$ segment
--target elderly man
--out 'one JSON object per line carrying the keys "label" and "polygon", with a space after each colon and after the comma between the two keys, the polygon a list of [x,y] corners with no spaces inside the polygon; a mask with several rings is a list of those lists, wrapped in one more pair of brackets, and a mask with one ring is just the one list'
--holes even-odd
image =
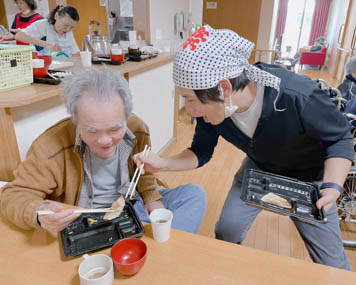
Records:
{"label": "elderly man", "polygon": [[[34,141],[24,161],[15,172],[15,179],[3,188],[1,203],[2,214],[21,228],[28,229],[40,227],[53,232],[61,231],[79,215],[61,203],[87,208],[101,208],[110,207],[121,195],[126,194],[135,166],[131,156],[143,150],[145,145],[150,145],[149,129],[141,119],[132,114],[132,98],[127,81],[118,73],[105,69],[78,72],[65,82],[62,94],[71,118],[64,119],[51,127]],[[174,215],[172,227],[181,230],[194,233],[198,231],[206,209],[206,195],[199,186],[190,184],[167,190],[155,175],[147,173],[140,177],[134,202],[134,206],[141,220],[149,222],[148,214],[155,209],[165,207],[171,210]],[[40,210],[53,210],[55,214],[37,216],[36,211]]]}

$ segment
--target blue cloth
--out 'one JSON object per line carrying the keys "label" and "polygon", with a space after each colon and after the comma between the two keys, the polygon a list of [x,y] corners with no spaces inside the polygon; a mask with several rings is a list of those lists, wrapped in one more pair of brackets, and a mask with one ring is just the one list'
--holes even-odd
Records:
{"label": "blue cloth", "polygon": [[306,181],[314,181],[321,180],[323,173],[324,161],[331,157],[340,157],[353,161],[354,155],[354,148],[348,122],[329,97],[326,91],[320,89],[317,83],[308,78],[286,70],[280,66],[257,63],[257,67],[281,78],[280,91],[277,99],[278,91],[270,87],[265,87],[262,113],[252,139],[245,135],[234,123],[231,118],[226,118],[220,125],[214,125],[207,123],[201,118],[197,118],[197,124],[192,144],[190,150],[197,156],[199,167],[208,162],[211,158],[220,136],[244,152],[263,170],[269,172]]}
{"label": "blue cloth", "polygon": [[[37,52],[39,52],[44,49],[43,47],[35,45],[35,48]],[[46,41],[46,36],[45,36],[40,39],[40,40],[45,41]]]}
{"label": "blue cloth", "polygon": [[[192,184],[188,184],[175,188],[159,190],[159,192],[163,197],[162,202],[166,208],[173,212],[172,228],[191,233],[197,233],[204,216],[206,209],[206,196],[204,190],[197,185]],[[137,196],[134,201],[134,207],[141,221],[150,223],[150,220],[144,208],[144,204],[141,196]]]}

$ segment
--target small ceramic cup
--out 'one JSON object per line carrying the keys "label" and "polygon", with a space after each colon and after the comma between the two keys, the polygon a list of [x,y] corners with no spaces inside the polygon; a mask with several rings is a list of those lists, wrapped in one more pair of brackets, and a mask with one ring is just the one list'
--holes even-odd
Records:
{"label": "small ceramic cup", "polygon": [[120,61],[120,62],[124,60],[124,55],[121,49],[119,48],[112,48],[111,51],[111,60],[116,62]]}
{"label": "small ceramic cup", "polygon": [[79,267],[78,272],[80,279],[80,285],[109,285],[113,283],[114,277],[113,264],[112,260],[109,256],[102,254],[90,255],[86,254],[82,256],[84,260],[83,260]]}

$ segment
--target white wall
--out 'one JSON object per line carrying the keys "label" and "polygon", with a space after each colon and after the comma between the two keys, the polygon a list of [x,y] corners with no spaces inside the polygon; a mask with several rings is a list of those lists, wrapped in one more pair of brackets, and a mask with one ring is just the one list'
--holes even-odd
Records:
{"label": "white wall", "polygon": [[155,45],[161,48],[166,47],[171,49],[169,50],[175,50],[184,40],[179,39],[175,36],[174,31],[174,16],[176,12],[183,11],[189,13],[189,0],[151,0],[149,5],[150,13],[150,28],[151,42]]}
{"label": "white wall", "polygon": [[140,74],[130,73],[129,85],[133,96],[133,112],[143,119],[149,127],[151,135],[152,151],[159,152],[163,150],[173,137],[174,113],[174,86],[172,78],[173,64],[169,63]]}
{"label": "white wall", "polygon": [[[174,107],[174,87],[172,79],[172,62],[147,71],[143,73],[133,74],[130,73],[129,85],[132,92],[134,105],[133,111],[145,121],[150,128],[151,134],[152,150],[156,152],[162,152],[173,137]],[[64,118],[69,116],[63,104],[60,95],[40,102],[25,106],[11,109],[21,160],[25,158],[27,151],[34,140],[49,127]]]}
{"label": "white wall", "polygon": [[[4,1],[7,17],[8,26],[11,27],[13,21],[16,14],[19,12],[14,0],[2,0]],[[36,0],[37,4],[38,4],[38,8],[36,11],[42,15],[43,17],[47,17],[47,16],[49,13],[48,0]]]}
{"label": "white wall", "polygon": [[331,3],[328,22],[327,27],[325,33],[327,42],[329,43],[328,54],[329,63],[327,67],[330,74],[333,74],[335,70],[335,65],[337,53],[337,48],[339,45],[337,42],[338,38],[339,30],[340,25],[345,23],[347,12],[348,4],[349,0],[333,0]]}
{"label": "white wall", "polygon": [[256,46],[257,49],[270,49],[270,41],[272,22],[274,10],[274,0],[263,0],[261,4],[260,18],[259,25],[258,36]]}
{"label": "white wall", "polygon": [[192,14],[192,23],[195,25],[202,25],[203,23],[203,0],[190,0],[190,11]]}
{"label": "white wall", "polygon": [[11,110],[14,122],[15,131],[19,148],[21,160],[24,160],[29,147],[35,139],[49,127],[57,122],[62,119],[69,116],[62,102],[61,97],[57,96],[46,100],[41,101],[37,103],[21,107],[12,108]]}

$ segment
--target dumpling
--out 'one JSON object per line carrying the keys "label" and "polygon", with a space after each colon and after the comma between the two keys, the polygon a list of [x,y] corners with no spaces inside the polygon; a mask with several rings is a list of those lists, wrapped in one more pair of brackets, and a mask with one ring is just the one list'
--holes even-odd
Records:
{"label": "dumpling", "polygon": [[119,196],[121,197],[113,203],[110,209],[110,210],[114,210],[114,212],[107,212],[104,216],[104,220],[108,221],[116,218],[119,217],[124,208],[125,204],[125,200],[123,196]]}
{"label": "dumpling", "polygon": [[292,205],[286,199],[279,196],[273,193],[269,193],[265,195],[260,199],[264,202],[278,206],[285,208],[287,208],[292,209]]}

